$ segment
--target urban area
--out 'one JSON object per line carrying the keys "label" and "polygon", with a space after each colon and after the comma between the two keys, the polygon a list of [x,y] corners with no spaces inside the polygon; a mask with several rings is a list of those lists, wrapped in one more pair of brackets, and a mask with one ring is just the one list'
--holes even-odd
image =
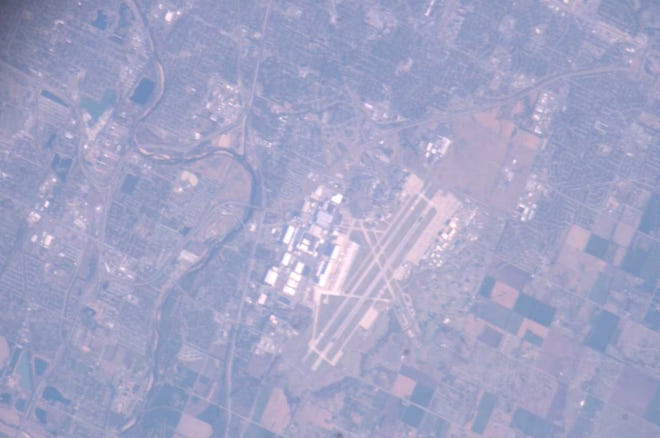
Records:
{"label": "urban area", "polygon": [[0,438],[79,437],[271,438],[426,437],[659,437],[660,431],[660,3],[652,0],[188,0],[8,1],[0,4]]}

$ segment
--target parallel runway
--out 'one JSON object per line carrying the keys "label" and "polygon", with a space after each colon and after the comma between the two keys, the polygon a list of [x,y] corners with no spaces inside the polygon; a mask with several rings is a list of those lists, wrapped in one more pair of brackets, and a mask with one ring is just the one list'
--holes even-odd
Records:
{"label": "parallel runway", "polygon": [[[319,322],[309,344],[309,350],[303,360],[315,371],[324,361],[335,366],[341,358],[344,350],[354,334],[360,327],[360,323],[374,303],[380,301],[392,302],[397,299],[398,287],[392,273],[404,263],[411,250],[432,242],[418,242],[421,236],[434,238],[438,230],[427,230],[430,223],[435,228],[451,216],[460,204],[452,195],[436,194],[431,200],[427,197],[432,194],[422,192],[417,194],[409,194],[383,234],[378,238],[375,233],[368,231],[362,233],[361,244],[368,246],[368,255],[355,261],[338,294],[333,294],[332,305],[323,305],[323,297],[317,301],[318,308],[314,310]],[[336,298],[341,298],[339,304]]]}

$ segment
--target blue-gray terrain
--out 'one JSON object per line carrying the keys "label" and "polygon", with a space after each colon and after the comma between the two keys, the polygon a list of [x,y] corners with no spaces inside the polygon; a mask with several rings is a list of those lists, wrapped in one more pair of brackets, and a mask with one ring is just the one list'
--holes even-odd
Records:
{"label": "blue-gray terrain", "polygon": [[660,428],[660,4],[652,0],[153,0],[67,1],[0,1],[0,437],[446,437],[658,437]]}

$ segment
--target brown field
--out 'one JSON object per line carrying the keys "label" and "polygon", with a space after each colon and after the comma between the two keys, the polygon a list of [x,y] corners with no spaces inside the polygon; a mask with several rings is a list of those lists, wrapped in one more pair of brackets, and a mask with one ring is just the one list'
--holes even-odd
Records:
{"label": "brown field", "polygon": [[193,438],[210,438],[213,434],[213,429],[211,425],[185,412],[181,417],[177,427],[176,432],[179,436]]}
{"label": "brown field", "polygon": [[518,130],[511,140],[515,144],[520,145],[524,147],[533,151],[537,151],[543,143],[543,139],[529,132],[521,130]]}
{"label": "brown field", "polygon": [[505,157],[507,140],[482,125],[471,116],[462,116],[451,122],[455,138],[455,145],[440,163],[434,175],[442,187],[457,189],[486,202],[492,187],[498,176],[502,161]]}
{"label": "brown field", "polygon": [[561,381],[571,381],[576,369],[578,358],[576,354],[581,347],[575,341],[555,331],[550,331],[545,339],[541,353],[537,361],[537,366],[543,370],[556,377],[561,377]]}
{"label": "brown field", "polygon": [[513,117],[515,116],[523,113],[525,109],[525,105],[523,101],[517,101],[513,106],[510,112],[510,116]]}
{"label": "brown field", "polygon": [[523,384],[520,389],[519,396],[517,401],[521,406],[525,406],[529,411],[534,412],[542,416],[549,410],[555,393],[557,389],[557,381],[551,377],[533,370],[529,375],[524,377]]}
{"label": "brown field", "polygon": [[20,417],[17,411],[10,407],[0,407],[0,421],[5,424],[12,426],[18,425],[20,422]]}
{"label": "brown field", "polygon": [[657,367],[657,362],[655,348],[657,341],[657,334],[651,329],[636,322],[629,320],[622,320],[620,325],[621,329],[621,333],[617,340],[617,348],[622,354],[625,357],[635,361],[638,367],[645,367],[650,370]]}
{"label": "brown field", "polygon": [[396,378],[395,382],[392,386],[391,392],[397,397],[402,398],[409,397],[413,392],[416,382],[412,379],[406,376],[399,374]]}
{"label": "brown field", "polygon": [[622,222],[619,222],[616,227],[612,237],[613,242],[623,247],[628,247],[634,236],[635,232],[635,228],[629,225]]}
{"label": "brown field", "polygon": [[569,246],[578,250],[582,251],[586,245],[589,239],[590,233],[589,231],[576,225],[572,225],[567,234],[565,240],[565,244]]}
{"label": "brown field", "polygon": [[[455,140],[455,146],[439,164],[435,177],[441,186],[460,190],[507,213],[515,207],[524,189],[536,152],[540,144],[540,139],[524,133],[516,133],[516,126],[512,121],[502,117],[498,108],[489,111],[458,117],[451,122]],[[505,181],[504,167],[511,169],[514,174],[512,181]],[[516,159],[516,165],[511,163]]]}
{"label": "brown field", "polygon": [[465,318],[457,319],[452,322],[450,325],[460,327],[462,332],[465,333],[468,338],[472,340],[476,340],[483,330],[485,325],[488,325],[483,320],[476,318],[473,314],[468,314]]}
{"label": "brown field", "polygon": [[305,425],[311,425],[326,430],[331,430],[334,426],[332,419],[333,415],[330,411],[310,404],[304,404],[301,409],[296,412],[296,422]]}
{"label": "brown field", "polygon": [[216,138],[216,139],[214,143],[216,147],[221,148],[231,148],[234,143],[236,143],[235,136],[231,133],[225,133]]}
{"label": "brown field", "polygon": [[278,434],[282,434],[288,426],[291,420],[291,412],[286,395],[281,388],[274,388],[271,393],[267,404],[261,419],[261,422],[266,429]]}
{"label": "brown field", "polygon": [[473,114],[473,117],[475,121],[486,129],[505,139],[509,138],[515,128],[514,123],[508,120],[499,117],[499,108],[487,111]]}
{"label": "brown field", "polygon": [[[508,355],[515,354],[519,354],[515,352],[520,350],[521,346],[529,345],[525,343],[521,343],[517,337],[511,335],[506,332],[502,332],[502,340],[499,349],[503,353]],[[494,328],[498,331],[500,329]]]}
{"label": "brown field", "polygon": [[501,282],[497,281],[494,286],[491,295],[491,299],[501,305],[510,309],[512,309],[519,295],[519,291]]}
{"label": "brown field", "polygon": [[612,261],[612,264],[619,267],[624,258],[626,253],[627,253],[627,248],[621,247],[617,247],[616,250],[615,254]]}
{"label": "brown field", "polygon": [[567,289],[584,294],[588,292],[602,270],[606,263],[587,254],[582,251],[570,246],[566,243],[557,257],[553,274],[555,277],[555,281],[561,282]]}
{"label": "brown field", "polygon": [[544,338],[548,335],[549,328],[539,324],[534,321],[525,318],[518,332],[518,336],[522,338],[526,332],[528,330],[535,334]]}

